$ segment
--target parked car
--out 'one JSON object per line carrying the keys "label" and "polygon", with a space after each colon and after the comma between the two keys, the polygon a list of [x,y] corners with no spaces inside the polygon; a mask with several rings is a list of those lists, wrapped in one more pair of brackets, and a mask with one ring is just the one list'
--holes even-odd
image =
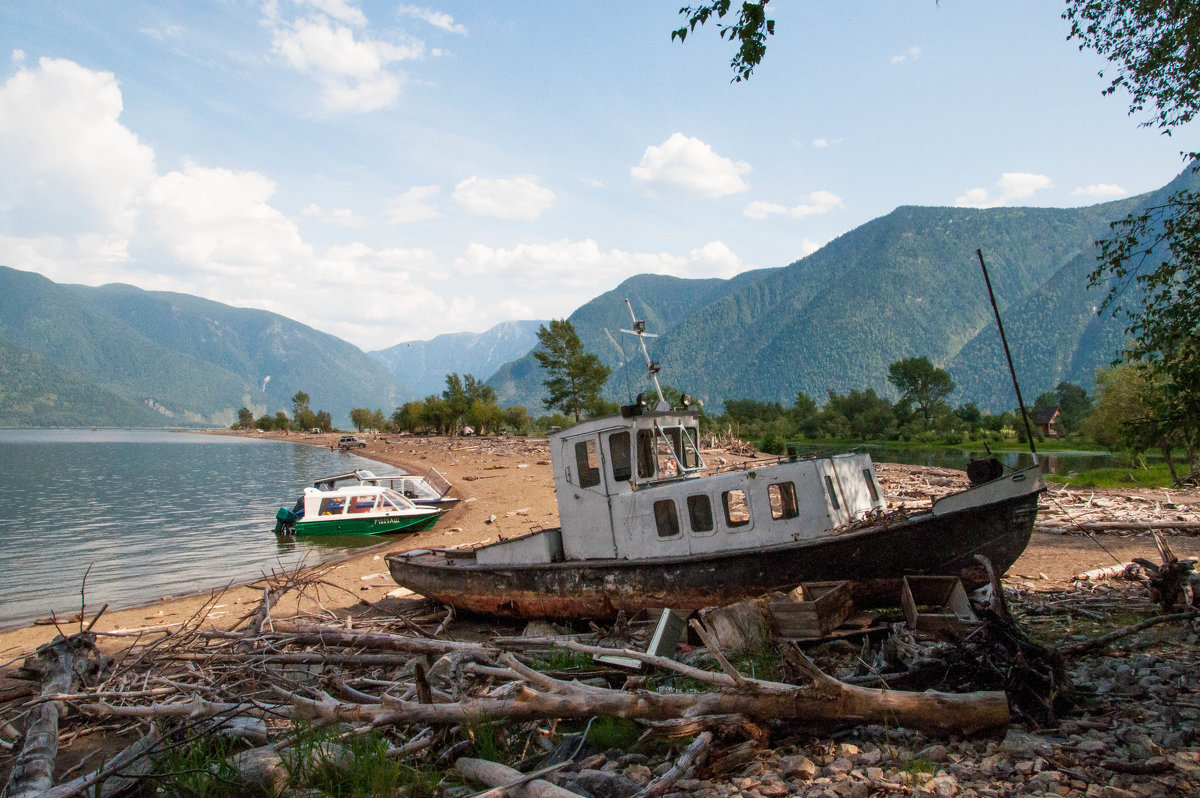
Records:
{"label": "parked car", "polygon": [[337,444],[339,449],[346,450],[353,448],[365,448],[368,444],[354,435],[342,435]]}

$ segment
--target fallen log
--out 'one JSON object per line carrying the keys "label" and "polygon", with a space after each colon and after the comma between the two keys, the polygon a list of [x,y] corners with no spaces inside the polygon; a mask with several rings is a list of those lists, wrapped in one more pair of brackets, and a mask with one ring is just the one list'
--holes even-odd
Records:
{"label": "fallen log", "polygon": [[293,718],[327,723],[348,722],[378,726],[417,723],[445,725],[478,722],[482,719],[516,721],[555,718],[585,719],[598,715],[631,719],[665,720],[699,715],[738,714],[759,720],[786,719],[889,724],[938,733],[967,733],[1004,726],[1009,722],[1008,698],[998,690],[954,695],[931,690],[920,693],[860,687],[839,682],[813,667],[814,684],[799,686],[748,679],[744,689],[704,693],[658,693],[642,690],[631,692],[565,682],[526,669],[509,656],[502,659],[514,672],[514,678],[526,679],[540,691],[524,684],[507,698],[474,698],[439,704],[423,704],[383,695],[381,704],[349,704],[330,697],[319,699],[292,696]]}
{"label": "fallen log", "polygon": [[[53,785],[53,773],[58,750],[59,720],[64,707],[61,701],[49,700],[34,705],[29,711],[23,747],[12,769],[8,783],[0,794],[1,798],[32,798],[46,794]],[[36,660],[25,665],[41,672],[41,694],[47,696],[72,693],[77,685],[80,671],[80,654],[94,649],[94,636],[82,633],[68,637],[60,637],[38,649]]]}
{"label": "fallen log", "polygon": [[147,755],[157,747],[161,739],[157,730],[151,730],[148,734],[119,753],[98,770],[92,773],[55,787],[47,793],[47,798],[69,798],[86,794],[92,796],[106,796],[115,795],[135,785],[139,777],[149,772],[153,765],[152,759]]}
{"label": "fallen log", "polygon": [[678,780],[690,778],[706,763],[713,738],[712,732],[704,731],[686,748],[670,769],[646,785],[642,790],[635,794],[632,798],[656,798],[666,793]]}
{"label": "fallen log", "polygon": [[1122,521],[1070,522],[1069,526],[1036,525],[1035,531],[1059,534],[1074,532],[1093,532],[1139,530],[1172,529],[1179,531],[1200,531],[1200,521],[1161,521],[1130,520]]}
{"label": "fallen log", "polygon": [[1192,609],[1185,612],[1156,616],[1128,626],[1123,627],[1110,633],[1094,639],[1073,645],[1064,647],[1058,650],[1062,656],[1074,656],[1104,647],[1117,640],[1143,630],[1160,624],[1178,620],[1185,620],[1197,617],[1200,610]]}
{"label": "fallen log", "polygon": [[463,776],[480,782],[493,789],[478,794],[473,798],[578,798],[577,794],[540,778],[564,767],[566,762],[528,774],[523,774],[515,769],[493,761],[468,757],[461,757],[455,761],[455,767]]}

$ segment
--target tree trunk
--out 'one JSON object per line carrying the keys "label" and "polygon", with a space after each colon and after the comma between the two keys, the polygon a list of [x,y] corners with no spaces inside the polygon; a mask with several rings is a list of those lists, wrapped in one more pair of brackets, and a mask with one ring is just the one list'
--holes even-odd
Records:
{"label": "tree trunk", "polygon": [[[0,798],[32,798],[43,795],[51,789],[58,746],[59,719],[64,707],[61,701],[49,700],[35,705],[29,712],[23,747],[11,772],[9,782],[0,794]],[[79,634],[68,638],[59,638],[37,651],[36,668],[41,671],[41,696],[61,695],[74,692],[78,673],[76,662],[78,647],[91,647],[92,635]]]}

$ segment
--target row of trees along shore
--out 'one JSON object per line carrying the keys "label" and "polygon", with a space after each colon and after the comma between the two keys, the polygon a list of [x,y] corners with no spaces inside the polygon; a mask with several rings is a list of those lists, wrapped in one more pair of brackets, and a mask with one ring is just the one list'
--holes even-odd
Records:
{"label": "row of trees along shore", "polygon": [[[900,397],[896,402],[877,394],[873,389],[853,390],[843,395],[831,392],[823,406],[801,391],[791,406],[748,398],[726,400],[724,412],[714,417],[701,411],[701,432],[729,433],[758,443],[764,453],[783,454],[790,441],[885,441],[937,445],[1026,440],[1026,427],[1016,411],[985,415],[973,402],[952,407],[948,400],[956,388],[948,373],[921,356],[895,362],[889,367],[888,380]],[[616,413],[618,406],[600,396],[610,370],[585,350],[571,323],[556,319],[539,329],[536,357],[546,374],[544,407],[554,413],[532,417],[524,406],[498,407],[494,390],[472,375],[447,374],[445,391],[403,404],[388,417],[379,409],[355,408],[349,413],[355,429],[420,434],[541,434],[584,418]],[[1105,446],[1134,457],[1152,449],[1161,452],[1176,479],[1175,450],[1181,450],[1192,471],[1196,468],[1196,448],[1190,447],[1186,430],[1157,418],[1166,390],[1161,374],[1143,362],[1133,361],[1097,373],[1095,398],[1079,385],[1061,381],[1053,390],[1040,394],[1028,411],[1035,437],[1044,440],[1047,427],[1034,423],[1039,417],[1053,415],[1053,435],[1076,444]],[[308,394],[299,391],[293,398],[293,417],[283,412],[255,419],[249,409],[242,408],[236,428],[331,431],[329,413],[310,410]],[[670,387],[663,389],[672,405],[679,407],[680,392]]]}

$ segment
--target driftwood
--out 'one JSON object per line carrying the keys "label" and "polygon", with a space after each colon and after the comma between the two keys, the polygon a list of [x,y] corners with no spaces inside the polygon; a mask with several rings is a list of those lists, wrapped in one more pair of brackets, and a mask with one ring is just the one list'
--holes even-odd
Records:
{"label": "driftwood", "polygon": [[[30,798],[43,795],[53,786],[53,773],[59,745],[59,721],[64,703],[54,700],[37,702],[30,710],[26,728],[24,744],[10,775],[9,782],[0,794],[4,798]],[[82,670],[81,662],[94,647],[94,636],[82,633],[68,637],[59,637],[38,650],[35,662],[26,664],[41,672],[41,694],[50,696],[73,692]]]}
{"label": "driftwood", "polygon": [[679,780],[693,777],[698,770],[703,767],[708,757],[714,734],[708,730],[698,735],[679,757],[670,769],[644,787],[632,798],[656,798],[666,793]]}
{"label": "driftwood", "polygon": [[1097,638],[1057,649],[1062,656],[1075,656],[1108,646],[1110,643],[1154,626],[1179,620],[1188,620],[1200,616],[1200,610],[1192,610],[1173,614],[1156,616],[1122,628]]}
{"label": "driftwood", "polygon": [[528,774],[523,774],[515,769],[494,761],[467,757],[462,757],[455,761],[455,769],[466,777],[480,782],[493,789],[478,794],[473,798],[578,798],[577,794],[556,785],[539,777],[548,775],[566,766],[568,761]]}

